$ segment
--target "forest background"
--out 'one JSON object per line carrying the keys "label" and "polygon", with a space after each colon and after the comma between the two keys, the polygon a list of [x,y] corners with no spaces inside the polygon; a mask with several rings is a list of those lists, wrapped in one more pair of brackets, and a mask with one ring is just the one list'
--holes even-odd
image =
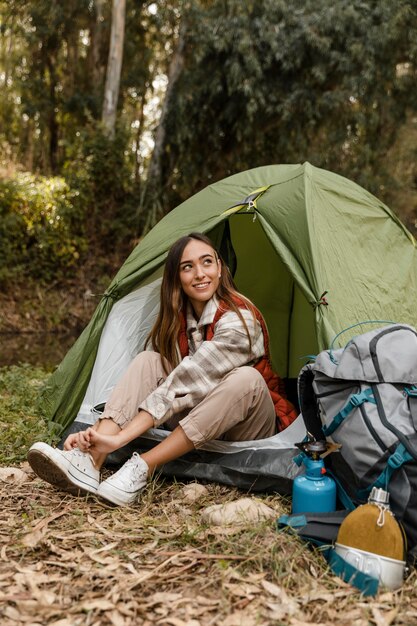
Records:
{"label": "forest background", "polygon": [[239,171],[267,164],[309,162],[353,179],[387,203],[415,235],[417,215],[417,2],[413,0],[160,0],[9,0],[0,2],[0,280],[1,332],[82,329],[109,280],[140,238],[168,211],[208,184]]}

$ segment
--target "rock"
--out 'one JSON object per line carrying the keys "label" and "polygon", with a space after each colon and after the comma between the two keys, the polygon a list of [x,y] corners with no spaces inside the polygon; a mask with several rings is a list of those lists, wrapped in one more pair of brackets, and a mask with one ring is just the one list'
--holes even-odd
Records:
{"label": "rock", "polygon": [[262,521],[268,519],[273,519],[277,517],[277,513],[258,499],[246,497],[233,502],[217,505],[209,506],[202,511],[202,518],[207,524],[218,526],[225,525],[238,524],[242,525]]}
{"label": "rock", "polygon": [[181,490],[181,494],[184,500],[190,503],[193,503],[202,498],[208,495],[208,491],[206,487],[198,483],[191,483],[184,486]]}

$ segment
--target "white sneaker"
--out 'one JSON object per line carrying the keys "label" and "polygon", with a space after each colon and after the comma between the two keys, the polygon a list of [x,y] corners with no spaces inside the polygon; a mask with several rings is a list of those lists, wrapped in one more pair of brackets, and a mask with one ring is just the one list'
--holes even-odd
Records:
{"label": "white sneaker", "polygon": [[83,452],[77,448],[70,451],[65,451],[54,448],[43,442],[37,442],[30,449],[28,453],[28,462],[36,474],[45,481],[75,495],[86,492],[95,494],[98,488],[100,479],[100,472],[95,467],[89,453]]}
{"label": "white sneaker", "polygon": [[101,482],[97,491],[97,495],[117,505],[122,506],[133,504],[142,490],[146,486],[149,470],[148,466],[136,451],[131,458],[115,473],[106,480]]}

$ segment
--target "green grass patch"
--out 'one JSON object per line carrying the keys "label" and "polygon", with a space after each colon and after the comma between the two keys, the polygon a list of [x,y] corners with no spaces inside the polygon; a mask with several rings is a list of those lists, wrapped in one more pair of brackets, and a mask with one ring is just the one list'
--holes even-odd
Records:
{"label": "green grass patch", "polygon": [[27,450],[34,441],[40,440],[51,441],[53,437],[51,429],[47,421],[40,413],[37,407],[40,390],[49,375],[47,371],[41,368],[28,365],[20,365],[0,368],[0,427],[2,444],[0,448],[0,465],[9,465],[18,463],[26,459]]}

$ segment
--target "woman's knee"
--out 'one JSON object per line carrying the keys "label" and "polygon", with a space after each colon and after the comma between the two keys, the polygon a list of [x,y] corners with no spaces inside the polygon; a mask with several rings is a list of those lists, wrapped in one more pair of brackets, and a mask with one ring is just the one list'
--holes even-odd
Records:
{"label": "woman's knee", "polygon": [[157,362],[160,360],[160,356],[157,352],[145,350],[135,356],[132,362],[133,363],[141,364],[145,364]]}
{"label": "woman's knee", "polygon": [[143,351],[134,357],[129,366],[130,372],[135,372],[146,371],[150,369],[160,368],[161,364],[161,358],[159,354],[153,351]]}
{"label": "woman's knee", "polygon": [[243,366],[233,370],[224,378],[224,382],[234,385],[238,385],[242,388],[247,388],[251,386],[262,386],[266,385],[265,381],[263,377],[258,370],[253,367],[249,366]]}

